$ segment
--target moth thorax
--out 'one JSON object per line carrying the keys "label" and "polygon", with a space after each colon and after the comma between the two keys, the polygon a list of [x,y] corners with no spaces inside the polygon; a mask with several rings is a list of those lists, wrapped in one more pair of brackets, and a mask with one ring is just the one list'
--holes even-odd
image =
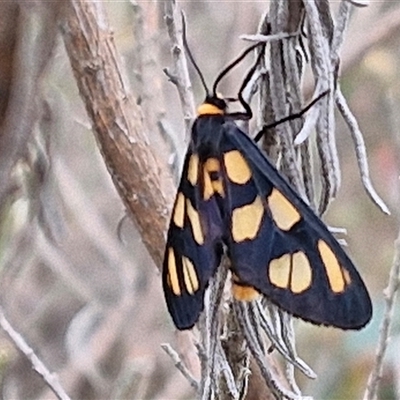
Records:
{"label": "moth thorax", "polygon": [[197,112],[198,116],[209,115],[222,115],[224,114],[224,110],[213,104],[207,103],[203,103],[197,108]]}

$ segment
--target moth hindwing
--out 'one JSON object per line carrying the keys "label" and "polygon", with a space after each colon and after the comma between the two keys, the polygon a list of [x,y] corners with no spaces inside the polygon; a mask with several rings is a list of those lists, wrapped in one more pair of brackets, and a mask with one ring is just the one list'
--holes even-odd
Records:
{"label": "moth hindwing", "polygon": [[272,164],[266,158],[251,139],[233,122],[220,100],[209,96],[199,110],[199,115],[193,126],[191,140],[186,157],[169,227],[163,270],[163,287],[168,308],[177,329],[189,329],[195,324],[203,307],[204,292],[210,279],[219,266],[224,246],[230,259],[233,279],[233,295],[240,300],[253,300],[255,293],[260,293],[287,312],[313,323],[333,326],[345,329],[359,329],[369,321],[372,315],[372,306],[367,290],[354,265],[324,224],[301,199]]}

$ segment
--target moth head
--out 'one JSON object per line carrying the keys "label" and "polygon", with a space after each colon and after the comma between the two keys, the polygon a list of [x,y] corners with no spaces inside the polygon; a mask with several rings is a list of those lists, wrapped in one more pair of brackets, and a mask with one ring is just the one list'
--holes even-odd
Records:
{"label": "moth head", "polygon": [[213,115],[223,115],[226,113],[227,109],[227,103],[223,98],[218,95],[214,96],[207,95],[205,101],[198,107],[197,112],[198,116]]}

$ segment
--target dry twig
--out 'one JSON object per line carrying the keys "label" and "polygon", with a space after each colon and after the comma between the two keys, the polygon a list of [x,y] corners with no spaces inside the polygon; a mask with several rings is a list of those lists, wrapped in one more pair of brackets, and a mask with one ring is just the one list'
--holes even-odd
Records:
{"label": "dry twig", "polygon": [[172,53],[174,64],[174,69],[172,73],[166,69],[164,70],[167,74],[170,80],[176,85],[179,95],[183,113],[183,117],[185,124],[185,134],[186,140],[188,143],[190,135],[192,122],[194,118],[194,114],[195,108],[191,82],[190,80],[186,58],[183,51],[182,32],[182,17],[180,9],[175,0],[170,0],[165,2],[165,19],[172,47]]}
{"label": "dry twig", "polygon": [[80,0],[70,0],[65,7],[65,17],[62,29],[64,41],[75,77],[107,166],[121,197],[134,219],[145,244],[156,265],[162,267],[164,235],[168,219],[170,206],[173,200],[171,191],[163,188],[173,187],[170,178],[165,172],[169,170],[166,165],[161,165],[161,160],[156,157],[149,145],[146,134],[148,130],[139,107],[133,100],[123,78],[122,64],[108,26],[102,4]]}
{"label": "dry twig", "polygon": [[376,192],[373,186],[370,178],[366,150],[363,136],[356,119],[352,113],[338,85],[335,98],[337,106],[341,114],[350,130],[350,131],[355,147],[356,154],[362,182],[367,193],[371,199],[385,214],[389,215],[390,211],[386,205]]}
{"label": "dry twig", "polygon": [[389,341],[390,329],[392,322],[395,303],[400,281],[400,232],[394,244],[395,253],[392,267],[391,268],[388,285],[384,291],[385,303],[385,308],[382,322],[381,323],[380,332],[376,355],[375,363],[368,380],[367,388],[364,394],[363,400],[376,400],[383,366],[384,359]]}
{"label": "dry twig", "polygon": [[45,365],[36,354],[33,350],[26,342],[22,336],[13,328],[6,318],[2,309],[0,307],[0,326],[9,337],[18,350],[22,352],[29,360],[32,366],[37,373],[41,376],[48,386],[53,392],[59,400],[70,400],[70,398],[64,390],[60,384],[57,376],[53,373],[51,373]]}

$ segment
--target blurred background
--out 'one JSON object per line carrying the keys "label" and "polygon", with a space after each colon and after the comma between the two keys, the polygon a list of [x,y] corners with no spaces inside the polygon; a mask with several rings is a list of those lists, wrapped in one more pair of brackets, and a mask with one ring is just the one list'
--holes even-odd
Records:
{"label": "blurred background", "polygon": [[[193,391],[160,347],[163,342],[174,343],[174,328],[165,307],[158,270],[148,255],[132,222],[124,217],[125,209],[113,185],[100,154],[73,76],[60,33],[57,29],[47,39],[51,50],[47,62],[35,78],[35,91],[25,93],[27,108],[35,106],[38,112],[17,115],[29,131],[24,152],[14,156],[19,160],[12,172],[12,186],[1,210],[0,241],[0,300],[6,316],[52,372],[56,372],[68,394],[75,399],[187,399],[195,397]],[[325,218],[328,225],[347,228],[348,250],[370,290],[374,304],[373,321],[361,332],[344,332],[336,329],[317,327],[302,321],[295,321],[298,353],[319,375],[315,382],[298,375],[302,392],[317,399],[353,399],[362,397],[374,358],[384,303],[383,291],[387,284],[399,225],[400,75],[400,6],[394,1],[371,1],[369,7],[355,9],[341,53],[341,86],[364,134],[373,184],[392,212],[387,217],[370,201],[361,184],[353,144],[348,130],[338,114],[337,121],[337,139],[342,171],[342,187]],[[161,70],[172,66],[169,41],[164,20],[164,1],[109,1],[103,2],[133,93],[142,93],[138,99],[150,121],[150,144],[156,148],[162,141],[161,128],[173,132],[166,156],[177,177],[185,148],[183,119],[177,91]],[[262,14],[268,10],[268,2],[250,1],[197,1],[180,3],[187,16],[189,43],[208,83],[246,44],[239,39],[240,34],[255,34]],[[0,3],[0,76],[3,116],[11,85],[19,85],[17,78],[29,79],[30,66],[40,54],[29,51],[29,42],[41,28],[29,19],[37,10],[33,7],[21,13],[16,3]],[[5,334],[0,333],[0,386],[3,399],[55,399],[25,358],[13,346]],[[400,398],[400,311],[397,304],[379,399]],[[27,68],[27,74],[8,73],[13,62],[13,47],[27,45],[18,62]],[[224,87],[236,91],[242,75],[240,69],[226,78]],[[204,95],[197,77],[193,75],[196,102],[201,102]],[[339,3],[331,2],[334,13]]]}

